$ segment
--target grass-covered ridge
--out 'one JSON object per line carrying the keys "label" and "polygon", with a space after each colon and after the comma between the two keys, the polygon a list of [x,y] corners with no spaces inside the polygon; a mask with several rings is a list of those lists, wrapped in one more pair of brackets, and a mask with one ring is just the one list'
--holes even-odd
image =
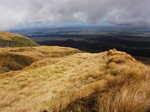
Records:
{"label": "grass-covered ridge", "polygon": [[[121,112],[122,109],[127,111],[123,112],[147,112],[147,107],[149,107],[149,101],[144,101],[150,98],[150,87],[150,78],[148,74],[150,73],[149,67],[137,61],[131,56],[125,53],[114,50],[107,51],[102,53],[84,53],[78,50],[70,48],[60,47],[50,47],[42,46],[44,47],[22,48],[6,48],[0,49],[1,52],[6,52],[10,54],[28,57],[29,58],[35,60],[29,65],[24,68],[17,71],[12,71],[5,73],[0,73],[0,112]],[[138,107],[141,102],[142,106]],[[143,111],[137,111],[137,109],[141,110]]]}
{"label": "grass-covered ridge", "polygon": [[[16,47],[10,48],[12,47],[6,48],[0,48],[0,73],[3,73],[13,71],[20,70],[26,67],[30,68],[34,68],[38,66],[40,67],[46,65],[46,63],[49,64],[48,58],[50,58],[51,63],[57,61],[55,60],[59,60],[57,58],[66,56],[81,52],[82,51],[77,50],[77,49],[61,47],[53,46],[39,46],[35,47]],[[32,64],[32,63],[34,64],[30,67],[27,67]],[[48,61],[43,61],[46,60]]]}
{"label": "grass-covered ridge", "polygon": [[5,32],[0,32],[0,47],[18,47],[33,46],[37,46],[37,43],[36,43],[32,40],[29,38],[22,35],[16,34]]}

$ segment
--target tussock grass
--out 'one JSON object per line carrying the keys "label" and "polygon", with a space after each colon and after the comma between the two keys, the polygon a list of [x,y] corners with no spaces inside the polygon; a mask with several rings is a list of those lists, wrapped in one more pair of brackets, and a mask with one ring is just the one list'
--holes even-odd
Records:
{"label": "tussock grass", "polygon": [[[39,47],[27,47],[5,48],[0,48],[0,73],[3,73],[11,71],[24,69],[27,66],[29,70],[30,69],[37,67],[45,66],[47,62],[47,64],[54,63],[60,56],[60,58],[64,56],[71,55],[75,53],[82,52],[78,50],[70,48],[56,47],[41,46]],[[28,67],[28,66],[32,64],[32,63],[34,64],[30,67]],[[49,62],[47,58],[51,58],[49,60]]]}
{"label": "tussock grass", "polygon": [[0,62],[1,68],[0,68],[2,71],[3,72],[7,72],[13,70],[18,70],[22,69],[27,66],[28,66],[35,61],[34,60],[34,59],[30,57],[21,55],[19,55],[11,53],[4,53],[0,54],[0,60],[1,58]]}
{"label": "tussock grass", "polygon": [[[147,112],[149,105],[149,81],[149,68],[143,64],[137,61],[129,55],[125,53],[114,50],[107,51],[102,53],[97,53],[93,54],[89,53],[80,53],[80,51],[74,49],[68,48],[52,47],[50,51],[48,47],[44,46],[45,47],[34,47],[34,52],[32,55],[32,50],[31,48],[26,51],[18,49],[11,49],[11,52],[15,52],[18,54],[27,55],[27,51],[31,57],[38,56],[35,58],[40,60],[35,62],[34,62],[29,66],[25,69],[15,72],[5,73],[5,78],[3,73],[0,77],[0,112],[123,112]],[[16,75],[9,75],[14,74]]]}

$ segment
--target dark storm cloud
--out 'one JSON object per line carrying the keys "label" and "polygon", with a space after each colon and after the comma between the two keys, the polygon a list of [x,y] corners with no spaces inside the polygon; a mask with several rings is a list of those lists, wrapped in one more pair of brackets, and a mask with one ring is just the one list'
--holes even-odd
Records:
{"label": "dark storm cloud", "polygon": [[1,13],[0,22],[0,28],[3,29],[9,29],[21,24],[36,23],[48,23],[53,24],[57,23],[74,22],[100,23],[99,22],[104,19],[107,21],[114,24],[120,24],[141,25],[150,25],[150,6],[149,8],[150,1],[148,0],[0,0],[0,15]]}

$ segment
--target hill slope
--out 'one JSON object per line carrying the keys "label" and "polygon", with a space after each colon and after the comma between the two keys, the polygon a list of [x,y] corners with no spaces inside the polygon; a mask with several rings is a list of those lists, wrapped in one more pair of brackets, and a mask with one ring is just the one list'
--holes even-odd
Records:
{"label": "hill slope", "polygon": [[[0,48],[0,73],[4,73],[6,72],[20,70],[26,67],[27,67],[33,63],[32,68],[36,66],[42,66],[42,61],[43,59],[46,60],[48,58],[55,62],[55,58],[57,58],[81,52],[82,51],[76,50],[78,49],[68,48],[54,46],[48,47],[50,46],[39,46],[37,47],[24,47],[6,48]],[[39,63],[40,64],[36,64],[37,63],[35,62]],[[45,63],[43,64],[44,66],[45,64]]]}
{"label": "hill slope", "polygon": [[[36,51],[38,53],[37,60],[25,68],[17,71],[10,72],[4,73],[0,75],[0,112],[115,112],[120,112],[122,108],[126,112],[146,112],[148,107],[147,102],[144,101],[149,98],[150,89],[149,78],[148,73],[149,75],[149,67],[148,67],[137,61],[129,55],[125,53],[114,50],[107,51],[102,53],[97,53],[93,54],[89,53],[82,53],[81,51],[59,47],[55,48],[41,47],[42,48],[35,47],[33,51],[34,53],[30,52],[33,55],[28,55],[28,53],[31,49],[24,50],[20,49],[9,49],[9,52],[15,52],[15,54],[24,55],[33,56]],[[138,108],[136,107],[140,105],[140,103],[143,105]],[[142,99],[141,103],[138,99]],[[137,109],[140,110],[142,109],[142,111],[137,111]],[[42,58],[46,56],[48,58]],[[128,101],[130,104],[126,104]]]}
{"label": "hill slope", "polygon": [[0,32],[0,47],[16,47],[31,46],[37,46],[37,44],[35,42],[28,38],[24,36],[17,34],[10,33],[6,32]]}

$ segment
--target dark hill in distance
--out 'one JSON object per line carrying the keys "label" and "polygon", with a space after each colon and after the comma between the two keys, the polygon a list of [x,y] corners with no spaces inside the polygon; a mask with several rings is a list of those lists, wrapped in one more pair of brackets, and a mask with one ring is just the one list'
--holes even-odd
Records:
{"label": "dark hill in distance", "polygon": [[27,36],[30,37],[38,43],[42,45],[51,45],[51,46],[55,45],[69,47],[77,48],[84,51],[93,52],[98,52],[108,50],[114,48],[118,50],[125,51],[135,56],[144,56],[149,57],[150,55],[150,28],[146,27],[147,28],[142,27],[138,27],[134,26],[134,27],[122,25],[123,26],[102,26],[89,26],[61,27],[53,27],[47,28],[49,27],[43,28],[34,28],[18,30],[14,30],[11,32],[16,32]]}

